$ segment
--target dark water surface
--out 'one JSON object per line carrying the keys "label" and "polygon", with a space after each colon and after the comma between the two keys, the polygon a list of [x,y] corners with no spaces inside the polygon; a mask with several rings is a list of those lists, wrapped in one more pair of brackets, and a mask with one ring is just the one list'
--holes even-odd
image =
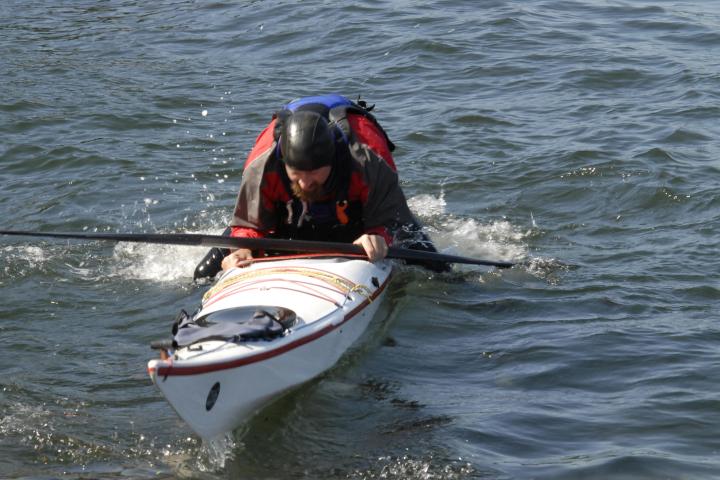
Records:
{"label": "dark water surface", "polygon": [[0,2],[0,226],[47,231],[220,232],[229,219],[246,153],[273,110],[297,96],[331,92],[367,98],[397,145],[396,158],[410,203],[442,250],[452,254],[527,262],[525,267],[490,273],[463,266],[442,277],[411,269],[401,270],[365,342],[329,374],[267,408],[244,429],[221,441],[203,444],[174,413],[146,376],[149,342],[166,335],[176,311],[196,305],[206,287],[192,284],[192,271],[203,249],[0,238],[0,478],[111,478],[283,479],[287,478],[494,479],[691,479],[720,477],[720,277],[717,259],[720,222],[720,5],[715,2],[637,1],[364,1],[360,2],[36,1]]}

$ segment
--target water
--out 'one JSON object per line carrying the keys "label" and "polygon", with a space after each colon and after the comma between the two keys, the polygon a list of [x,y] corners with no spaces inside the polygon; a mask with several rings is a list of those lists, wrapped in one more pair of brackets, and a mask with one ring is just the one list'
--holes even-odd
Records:
{"label": "water", "polygon": [[713,478],[720,476],[719,316],[720,286],[716,255],[718,229],[720,10],[713,2],[622,1],[249,2],[127,1],[4,1],[0,7],[0,166],[2,227],[50,231],[193,232],[219,233],[229,219],[246,154],[273,110],[297,96],[334,92],[367,99],[397,145],[396,157],[406,195],[443,252],[523,262],[524,267],[489,273],[462,265],[446,276],[405,268],[395,281],[367,339],[331,372],[262,411],[248,426],[221,441],[204,445],[174,413],[145,375],[150,341],[166,336],[176,311],[196,305],[206,287],[192,284],[192,270],[205,251],[189,248],[3,238],[0,242],[0,475],[4,478],[259,478],[536,479]]}

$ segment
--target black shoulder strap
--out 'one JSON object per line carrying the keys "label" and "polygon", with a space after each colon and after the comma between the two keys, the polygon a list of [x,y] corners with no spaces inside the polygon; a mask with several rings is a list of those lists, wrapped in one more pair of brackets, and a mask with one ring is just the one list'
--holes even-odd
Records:
{"label": "black shoulder strap", "polygon": [[383,135],[388,145],[389,150],[393,152],[396,148],[394,143],[390,139],[387,133],[370,111],[374,109],[375,105],[374,104],[369,107],[366,107],[366,102],[358,100],[361,104],[354,103],[353,101],[352,105],[342,105],[329,110],[328,115],[329,120],[335,124],[344,132],[346,136],[350,136],[349,125],[346,121],[348,113],[353,113],[361,115],[369,119],[379,130]]}
{"label": "black shoulder strap", "polygon": [[291,114],[290,110],[283,109],[273,114],[272,118],[276,120],[273,132],[273,138],[276,142],[279,138],[283,127],[283,125],[286,120]]}

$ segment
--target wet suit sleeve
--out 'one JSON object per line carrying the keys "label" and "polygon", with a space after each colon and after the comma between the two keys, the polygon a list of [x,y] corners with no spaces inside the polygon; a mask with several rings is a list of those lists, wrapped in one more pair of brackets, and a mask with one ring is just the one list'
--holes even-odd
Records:
{"label": "wet suit sleeve", "polygon": [[404,225],[413,225],[417,223],[409,208],[405,197],[400,186],[397,173],[389,167],[387,163],[371,151],[366,149],[367,160],[364,164],[363,178],[368,188],[367,198],[363,206],[363,219],[366,233],[379,234],[385,238],[387,243],[391,245],[395,230]]}
{"label": "wet suit sleeve", "polygon": [[231,229],[231,236],[252,237],[263,237],[272,231],[276,223],[275,200],[276,189],[273,188],[272,176],[266,173],[268,162],[268,158],[258,158],[247,167],[244,172],[235,206],[233,218],[230,223]]}

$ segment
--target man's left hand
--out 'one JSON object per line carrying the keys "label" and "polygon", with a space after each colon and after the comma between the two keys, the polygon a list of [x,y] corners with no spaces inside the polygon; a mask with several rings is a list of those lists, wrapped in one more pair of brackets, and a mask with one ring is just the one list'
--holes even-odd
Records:
{"label": "man's left hand", "polygon": [[354,241],[353,244],[362,246],[366,253],[370,262],[376,262],[384,259],[388,252],[388,245],[383,237],[379,235],[369,234],[364,234]]}

